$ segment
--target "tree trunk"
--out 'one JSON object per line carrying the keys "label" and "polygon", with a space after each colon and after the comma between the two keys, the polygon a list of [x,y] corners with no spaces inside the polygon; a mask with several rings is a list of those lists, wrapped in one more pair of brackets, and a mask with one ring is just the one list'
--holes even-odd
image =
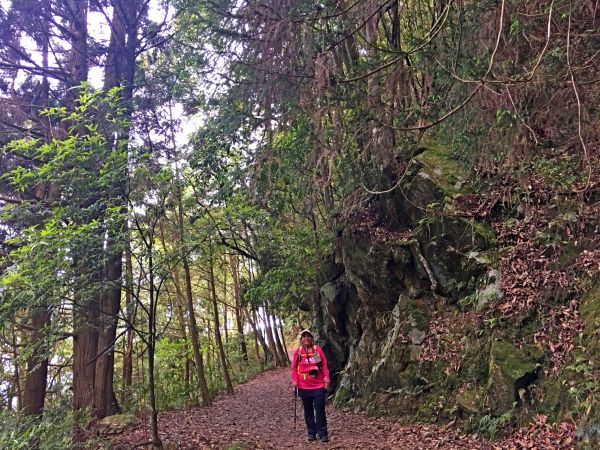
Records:
{"label": "tree trunk", "polygon": [[187,392],[190,381],[190,360],[188,356],[188,336],[187,336],[185,319],[181,302],[185,299],[184,298],[180,288],[179,272],[175,269],[173,271],[173,276],[175,281],[176,295],[175,309],[179,324],[181,335],[185,343],[183,348],[184,354],[184,370],[183,377],[185,386]]}
{"label": "tree trunk", "polygon": [[209,269],[209,281],[214,313],[215,337],[216,344],[218,349],[219,357],[226,386],[226,390],[228,394],[233,394],[233,386],[227,365],[227,360],[221,336],[220,330],[218,306],[215,282],[214,270],[213,263],[214,259],[212,241],[209,241],[209,250],[210,254]]}
{"label": "tree trunk", "polygon": [[284,366],[287,366],[289,362],[289,358],[282,343],[280,339],[278,330],[279,328],[277,325],[275,315],[271,314],[270,316],[272,325],[272,329],[277,349],[279,353],[282,362]]}
{"label": "tree trunk", "polygon": [[283,323],[280,323],[280,325],[279,329],[281,337],[283,348],[284,348],[286,353],[286,357],[287,361],[290,361],[288,348],[286,343],[285,338],[283,326]]}
{"label": "tree trunk", "polygon": [[34,346],[33,353],[31,357],[27,359],[27,370],[22,405],[22,410],[25,415],[38,416],[42,414],[44,405],[47,385],[48,363],[48,358],[43,350],[44,332],[44,328],[50,325],[50,312],[46,306],[36,307],[32,312],[31,327],[32,328],[30,345]]}
{"label": "tree trunk", "polygon": [[[149,400],[151,408],[152,444],[152,448],[158,450],[163,450],[162,442],[159,436],[158,423],[158,412],[156,404],[155,385],[155,350],[157,334],[156,325],[156,303],[158,300],[158,291],[155,296],[154,273],[152,250],[152,242],[148,246],[149,290],[150,301],[148,319],[149,330],[148,343],[149,391]],[[150,242],[154,241],[151,238]]]}
{"label": "tree trunk", "polygon": [[125,253],[126,281],[126,288],[125,292],[127,325],[129,327],[126,333],[126,339],[123,357],[123,364],[122,379],[123,385],[121,403],[124,403],[130,397],[133,378],[133,345],[134,333],[132,326],[135,320],[135,301],[132,294],[133,284],[133,267],[132,265],[130,241],[128,237],[128,241]]}
{"label": "tree trunk", "polygon": [[[46,304],[32,309],[31,314],[31,328],[30,343],[33,347],[33,353],[27,360],[27,368],[23,398],[22,412],[26,415],[33,416],[38,416],[42,414],[46,396],[49,359],[43,345],[44,339],[44,329],[50,325],[51,314]],[[42,64],[45,71],[49,69],[49,45],[50,33],[48,21],[43,21],[44,40],[42,46]],[[46,72],[44,72],[41,89],[41,105],[44,109],[49,107],[49,82]],[[50,141],[50,117],[43,119],[45,140]],[[40,5],[43,13],[49,14],[51,10],[49,0],[43,0]]]}
{"label": "tree trunk", "polygon": [[244,361],[248,364],[248,354],[244,334],[241,307],[241,298],[239,278],[238,263],[237,256],[232,254],[230,257],[230,263],[233,281],[234,296],[235,304],[235,315],[238,337],[240,344],[240,348]]}
{"label": "tree trunk", "polygon": [[67,107],[73,109],[77,92],[72,88],[77,86],[88,79],[89,64],[88,63],[88,52],[87,37],[88,33],[87,24],[88,0],[66,0],[67,8],[70,13],[70,18],[71,51],[69,69],[69,75],[67,83],[68,87],[65,100]]}
{"label": "tree trunk", "polygon": [[[74,333],[73,350],[73,406],[76,411],[93,406],[95,374],[95,368],[94,359],[96,354],[98,339],[97,329],[98,307],[97,303],[98,299],[94,296],[84,297],[82,293],[76,291],[74,295],[73,320]],[[68,87],[72,88],[87,80],[88,76],[87,18],[88,6],[87,0],[67,0],[67,6],[70,13],[71,41],[72,46],[69,72]],[[72,89],[68,89],[66,94],[65,103],[68,108],[73,109],[75,105],[76,91]],[[83,258],[74,255],[74,267],[78,277],[84,277],[84,268],[77,265],[83,264]],[[92,275],[92,282],[99,282],[96,277]]]}
{"label": "tree trunk", "polygon": [[260,353],[259,349],[258,332],[255,330],[253,330],[254,341],[255,347],[255,351],[257,359],[257,361],[260,361]]}
{"label": "tree trunk", "polygon": [[198,387],[200,391],[203,406],[209,406],[211,403],[210,395],[206,381],[203,359],[200,349],[200,340],[198,331],[196,321],[193,303],[193,299],[191,287],[191,277],[189,265],[186,255],[183,259],[184,272],[186,287],[186,293],[188,313],[189,325],[191,340],[196,368]]}
{"label": "tree trunk", "polygon": [[[120,412],[120,407],[116,404],[113,386],[114,372],[114,347],[116,335],[117,319],[120,307],[120,287],[112,287],[105,291],[101,302],[99,319],[97,357],[96,362],[94,392],[94,409],[95,417],[102,418]],[[115,254],[105,268],[104,279],[109,280],[119,280],[122,271],[121,254]]]}
{"label": "tree trunk", "polygon": [[190,376],[190,363],[189,354],[188,339],[186,330],[185,319],[181,303],[178,302],[176,305],[176,312],[180,328],[182,338],[184,342],[183,349],[184,366],[183,367],[183,379],[186,392],[189,390]]}
{"label": "tree trunk", "polygon": [[225,269],[223,272],[223,300],[224,298],[223,305],[223,329],[225,340],[225,345],[227,345],[229,341],[228,327],[228,323],[227,310],[228,309],[227,302],[227,272]]}
{"label": "tree trunk", "polygon": [[[74,311],[74,334],[73,357],[73,407],[77,411],[93,406],[94,397],[95,369],[95,360],[98,344],[98,310],[95,304],[82,303],[82,299],[76,297]],[[98,280],[93,281],[97,284]]]}
{"label": "tree trunk", "polygon": [[14,395],[9,394],[8,399],[9,406],[12,410],[12,398],[13,396],[17,396],[17,403],[16,408],[19,412],[22,408],[22,394],[20,377],[19,358],[16,333],[14,326],[12,328],[12,343],[13,359],[14,371],[13,375]]}
{"label": "tree trunk", "polygon": [[211,400],[210,395],[206,381],[204,365],[202,355],[200,349],[200,341],[197,326],[193,302],[192,286],[190,270],[187,252],[184,240],[184,232],[183,209],[181,186],[178,186],[177,189],[179,241],[180,251],[184,270],[185,286],[185,291],[187,303],[189,326],[191,341],[194,357],[196,367],[198,387],[200,391],[202,400],[202,405],[207,406],[211,404]]}
{"label": "tree trunk", "polygon": [[263,319],[263,323],[265,327],[265,333],[267,338],[268,346],[271,352],[275,359],[275,363],[277,367],[283,367],[283,363],[277,350],[273,335],[272,330],[268,316],[268,313],[265,305],[265,314]]}
{"label": "tree trunk", "polygon": [[[256,317],[252,317],[247,309],[244,309],[245,313],[246,313],[246,317],[252,328],[255,336],[255,340],[259,342],[263,350],[266,360],[270,360],[273,359],[273,356],[262,334],[258,328]],[[259,351],[257,345],[256,350],[257,357],[260,361],[260,356]]]}
{"label": "tree trunk", "polygon": [[[96,361],[95,402],[95,414],[98,419],[120,411],[115,401],[113,382],[114,378],[114,353],[112,349],[116,335],[117,318],[121,303],[122,251],[118,246],[126,227],[124,219],[110,230],[106,250],[108,256],[104,274],[108,287],[102,298],[98,346],[98,356]],[[121,102],[126,111],[125,115],[127,119],[131,117],[132,107],[133,82],[135,74],[137,42],[137,26],[143,3],[139,0],[118,0],[113,3],[114,8],[111,23],[111,34],[104,80],[104,89],[108,90],[118,86],[122,87]],[[126,209],[126,182],[127,174],[123,173],[121,177],[122,181],[119,186],[115,186],[112,195],[125,213]],[[127,125],[116,139],[126,143],[129,139],[129,128]],[[107,136],[107,142],[113,142],[115,137]]]}
{"label": "tree trunk", "polygon": [[[181,286],[178,268],[174,268],[171,272],[173,278],[176,291],[176,296],[174,304],[176,314],[182,338],[184,342],[183,351],[184,364],[183,377],[186,392],[189,392],[190,374],[190,362],[189,355],[188,338],[186,330],[186,324],[183,309],[183,305],[185,302],[185,298],[181,290]],[[165,235],[164,224],[162,220],[160,222],[160,233],[162,246],[165,254],[168,252]]]}

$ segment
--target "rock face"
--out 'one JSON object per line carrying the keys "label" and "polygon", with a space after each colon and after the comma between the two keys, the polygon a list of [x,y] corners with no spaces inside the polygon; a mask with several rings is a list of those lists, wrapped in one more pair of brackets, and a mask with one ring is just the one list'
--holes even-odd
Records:
{"label": "rock face", "polygon": [[538,376],[538,365],[536,359],[508,342],[493,339],[461,306],[467,304],[473,310],[482,311],[502,297],[500,273],[494,265],[496,240],[492,229],[485,224],[446,214],[449,197],[466,188],[464,179],[444,179],[444,173],[460,174],[460,167],[431,168],[441,158],[446,157],[441,149],[432,149],[423,153],[406,176],[404,188],[372,199],[362,217],[369,226],[347,225],[340,233],[334,255],[322,265],[320,276],[320,300],[313,306],[319,340],[328,356],[336,390],[335,402],[365,408],[373,414],[398,416],[411,420],[444,420],[454,416],[458,411],[467,414],[501,413],[511,409]]}

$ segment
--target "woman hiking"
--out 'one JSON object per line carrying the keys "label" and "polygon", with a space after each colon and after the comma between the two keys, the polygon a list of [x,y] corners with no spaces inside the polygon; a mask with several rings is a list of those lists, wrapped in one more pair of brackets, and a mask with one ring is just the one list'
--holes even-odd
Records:
{"label": "woman hiking", "polygon": [[311,331],[303,330],[300,334],[300,347],[295,351],[292,366],[292,383],[302,400],[308,436],[307,440],[311,442],[316,440],[317,434],[321,442],[328,442],[328,435],[325,408],[325,397],[330,381],[326,358],[321,348],[315,344]]}

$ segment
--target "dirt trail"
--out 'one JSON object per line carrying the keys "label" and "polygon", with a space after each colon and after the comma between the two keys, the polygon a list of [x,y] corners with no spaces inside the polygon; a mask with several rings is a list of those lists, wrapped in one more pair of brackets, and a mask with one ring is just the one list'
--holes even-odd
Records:
{"label": "dirt trail", "polygon": [[[456,427],[441,427],[424,424],[404,426],[386,420],[370,418],[364,414],[327,406],[327,412],[330,443],[307,443],[300,399],[298,399],[298,415],[296,428],[294,429],[294,402],[288,369],[276,369],[261,374],[247,383],[236,386],[234,396],[220,395],[209,408],[196,408],[161,413],[159,417],[160,434],[166,449],[283,449],[287,448],[320,450],[331,449],[467,449],[471,450],[482,449],[526,448],[513,441],[497,442],[493,444],[473,435],[464,435]],[[113,449],[118,450],[130,449],[138,444],[149,441],[150,425],[147,419],[141,425],[113,438]],[[541,445],[536,448],[560,448]]]}

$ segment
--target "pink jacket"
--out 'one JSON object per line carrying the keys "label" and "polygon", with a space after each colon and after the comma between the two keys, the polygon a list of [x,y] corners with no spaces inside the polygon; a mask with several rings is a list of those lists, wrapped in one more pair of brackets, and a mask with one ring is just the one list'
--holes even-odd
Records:
{"label": "pink jacket", "polygon": [[[330,380],[326,357],[321,348],[317,345],[313,345],[312,348],[307,348],[299,347],[294,353],[292,365],[292,381],[296,383],[299,389],[321,389],[325,387],[325,382]],[[315,376],[308,373],[311,369],[316,369],[317,365],[313,356],[315,352],[319,354],[321,358],[321,368]]]}

